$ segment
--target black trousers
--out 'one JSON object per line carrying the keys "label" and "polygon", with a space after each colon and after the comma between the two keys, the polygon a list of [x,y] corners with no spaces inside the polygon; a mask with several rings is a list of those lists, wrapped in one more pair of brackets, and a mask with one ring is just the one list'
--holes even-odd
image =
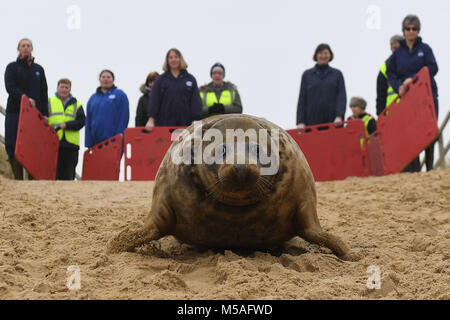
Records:
{"label": "black trousers", "polygon": [[425,158],[426,170],[429,171],[433,169],[434,159],[434,146],[436,141],[433,141],[425,150]]}
{"label": "black trousers", "polygon": [[58,160],[56,180],[75,180],[76,171],[75,170],[78,162],[78,158],[79,150],[72,148],[59,148]]}
{"label": "black trousers", "polygon": [[7,113],[5,117],[5,148],[8,155],[9,159],[14,159],[15,155],[14,156],[17,136],[18,127],[19,119],[19,113]]}
{"label": "black trousers", "polygon": [[[425,150],[425,160],[426,170],[430,172],[433,168],[434,160],[434,146],[436,141],[433,141]],[[421,170],[420,164],[420,160],[419,156],[416,158],[405,168],[403,172],[420,172]]]}

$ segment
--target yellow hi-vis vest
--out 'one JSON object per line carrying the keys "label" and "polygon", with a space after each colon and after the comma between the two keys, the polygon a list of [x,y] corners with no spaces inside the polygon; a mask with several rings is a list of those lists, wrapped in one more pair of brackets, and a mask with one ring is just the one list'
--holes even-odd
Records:
{"label": "yellow hi-vis vest", "polygon": [[[81,102],[77,100],[78,101],[74,104],[69,105],[64,111],[64,106],[61,100],[55,95],[49,99],[49,117],[48,122],[50,126],[55,127],[63,123],[75,120],[78,108],[82,106]],[[59,139],[61,141],[64,134],[66,139],[69,143],[80,146],[80,134],[79,130],[73,130],[61,129],[57,131]]]}
{"label": "yellow hi-vis vest", "polygon": [[234,90],[223,90],[220,97],[219,102],[217,99],[215,92],[206,92],[206,96],[202,90],[200,93],[201,99],[204,107],[205,106],[210,107],[214,105],[216,103],[220,103],[224,105],[224,106],[228,106],[232,104],[234,100],[235,97]]}
{"label": "yellow hi-vis vest", "polygon": [[[369,122],[374,118],[368,114],[367,114],[360,120],[362,120],[364,124],[366,137],[370,137],[369,136],[368,128]],[[364,137],[361,137],[360,140],[361,148],[363,147],[364,143]],[[370,140],[368,140],[368,143],[370,143]]]}
{"label": "yellow hi-vis vest", "polygon": [[[393,101],[398,97],[398,95],[390,85],[389,83],[389,86],[387,90],[386,107],[387,109]],[[387,68],[386,63],[384,63],[380,66],[380,70],[386,79],[388,79],[386,71],[387,71]]]}

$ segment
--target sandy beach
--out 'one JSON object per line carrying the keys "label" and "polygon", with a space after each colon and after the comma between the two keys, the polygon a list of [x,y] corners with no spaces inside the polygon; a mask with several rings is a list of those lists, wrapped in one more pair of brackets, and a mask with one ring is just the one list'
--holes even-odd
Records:
{"label": "sandy beach", "polygon": [[[450,298],[450,169],[426,173],[402,174],[383,177],[349,178],[343,181],[317,183],[318,214],[323,228],[341,237],[350,247],[361,255],[362,259],[356,262],[345,262],[337,258],[328,249],[310,244],[299,238],[293,238],[277,251],[244,253],[228,251],[203,251],[179,242],[170,236],[142,247],[133,253],[106,254],[106,246],[109,240],[126,226],[137,227],[142,224],[151,204],[153,182],[83,182],[15,181],[0,177],[0,299],[446,299]],[[70,290],[66,287],[68,266],[79,266],[81,286],[80,290]],[[381,289],[367,289],[369,266],[377,266],[381,272]]]}

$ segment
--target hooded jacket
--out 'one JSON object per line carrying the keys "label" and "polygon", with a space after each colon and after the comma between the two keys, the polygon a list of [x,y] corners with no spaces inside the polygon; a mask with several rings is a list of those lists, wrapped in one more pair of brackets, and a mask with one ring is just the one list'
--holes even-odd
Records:
{"label": "hooded jacket", "polygon": [[148,116],[154,118],[156,126],[188,126],[194,121],[201,120],[202,105],[196,79],[185,70],[181,70],[179,76],[175,78],[170,71],[166,71],[155,80],[151,94],[149,103],[147,107]]}
{"label": "hooded jacket", "polygon": [[297,124],[302,123],[306,125],[315,125],[325,123],[333,122],[338,115],[344,120],[347,102],[344,78],[340,70],[333,68],[328,65],[324,66],[320,66],[316,64],[314,67],[305,71],[302,76],[300,91],[297,109]]}
{"label": "hooded jacket", "polygon": [[149,102],[149,98],[151,91],[149,87],[144,84],[140,87],[140,91],[144,94],[140,97],[136,111],[135,124],[136,127],[141,127],[145,126],[148,121],[149,117],[147,115],[147,106]]}
{"label": "hooded jacket", "polygon": [[412,49],[410,50],[405,40],[400,40],[400,46],[397,48],[386,62],[388,79],[395,92],[398,92],[400,86],[401,86],[405,79],[412,78],[425,66],[429,69],[432,91],[435,102],[436,115],[438,115],[438,109],[437,98],[438,94],[437,85],[434,78],[438,71],[438,66],[432,50],[428,45],[422,42],[422,38],[418,37]]}
{"label": "hooded jacket", "polygon": [[90,98],[87,105],[87,111],[85,133],[85,146],[89,148],[118,134],[123,134],[128,125],[129,119],[129,102],[125,93],[121,90],[114,86],[105,93],[102,92],[100,86],[97,90]]}
{"label": "hooded jacket", "polygon": [[[234,100],[233,100],[231,105],[227,106],[224,106],[224,114],[237,113],[242,113],[243,110],[240,96],[236,86],[230,82],[224,82],[222,86],[214,86],[213,82],[211,82],[206,85],[204,85],[199,88],[199,91],[205,94],[209,92],[214,92],[217,98],[217,101],[220,101],[221,93],[225,90],[233,91]],[[208,108],[202,100],[202,118],[205,118],[209,116]]]}

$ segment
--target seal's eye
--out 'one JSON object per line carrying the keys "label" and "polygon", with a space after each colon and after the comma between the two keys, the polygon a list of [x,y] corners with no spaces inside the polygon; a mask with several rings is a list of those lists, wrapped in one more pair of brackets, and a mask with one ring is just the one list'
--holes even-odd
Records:
{"label": "seal's eye", "polygon": [[225,158],[227,153],[227,146],[224,144],[217,146],[216,153],[219,157],[221,157]]}

